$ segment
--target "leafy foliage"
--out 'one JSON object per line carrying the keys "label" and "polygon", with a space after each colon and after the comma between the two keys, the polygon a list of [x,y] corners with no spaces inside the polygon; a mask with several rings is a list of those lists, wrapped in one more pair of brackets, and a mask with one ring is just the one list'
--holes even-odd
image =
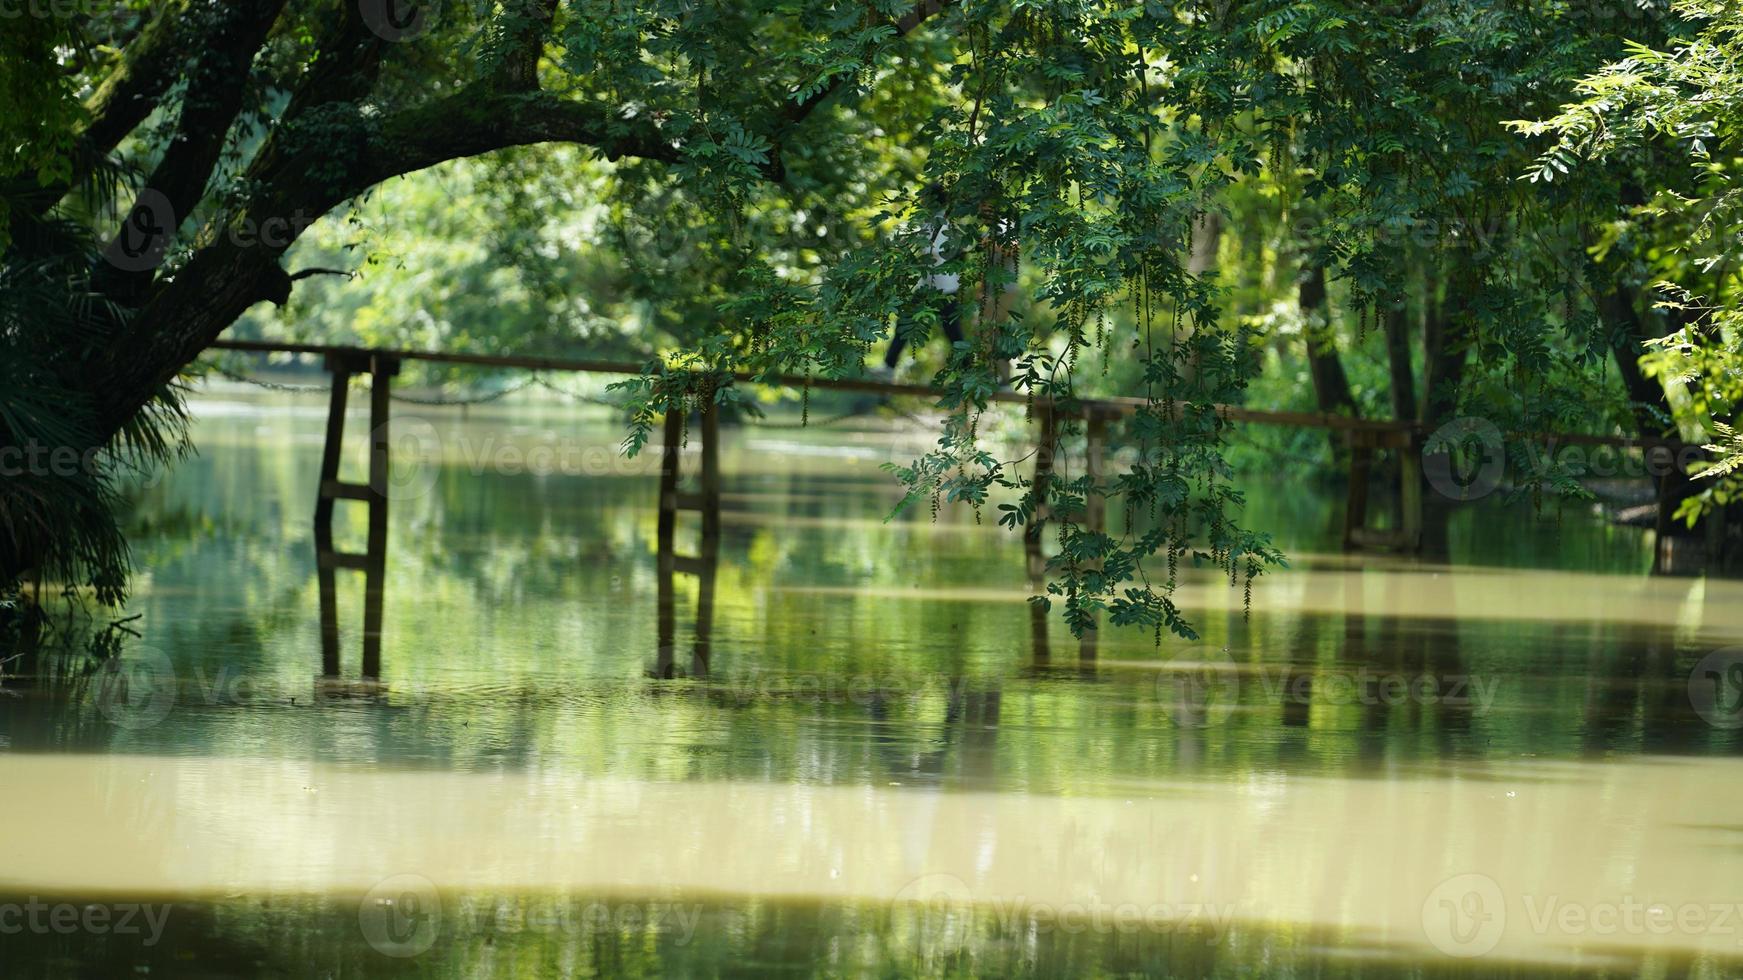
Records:
{"label": "leafy foliage", "polygon": [[[1735,334],[1723,313],[1637,304],[1641,283],[1666,280],[1718,307],[1734,305],[1735,12],[1717,0],[1598,0],[1588,3],[1446,0],[1356,4],[1338,0],[982,0],[510,1],[420,8],[413,27],[382,26],[350,0],[240,0],[68,23],[18,36],[43,77],[0,76],[25,91],[9,177],[32,169],[67,220],[98,242],[148,189],[178,203],[164,263],[150,271],[98,276],[111,357],[82,378],[94,421],[60,437],[101,444],[203,346],[263,299],[244,329],[501,351],[620,350],[646,358],[649,372],[623,386],[634,412],[626,449],[640,450],[661,412],[747,398],[733,376],[856,377],[895,329],[922,340],[941,325],[943,300],[920,284],[955,275],[970,328],[931,377],[945,418],[934,449],[900,468],[906,507],[998,504],[1001,524],[1021,528],[1043,507],[1040,491],[986,433],[994,394],[1013,390],[1068,417],[1092,393],[1140,396],[1115,438],[1119,466],[1091,474],[1072,423],[1062,427],[1048,509],[1062,520],[1046,596],[1079,631],[1098,621],[1194,636],[1171,597],[1184,563],[1214,566],[1237,588],[1282,560],[1265,535],[1245,526],[1221,405],[1243,403],[1261,366],[1302,340],[1320,357],[1358,354],[1378,324],[1421,338],[1421,397],[1408,397],[1414,340],[1387,362],[1394,412],[1432,427],[1462,413],[1484,414],[1516,432],[1590,429],[1595,403],[1607,427],[1645,428],[1662,397],[1635,377],[1642,341],[1671,334],[1660,353],[1709,355]],[[261,245],[248,223],[334,215],[301,241]],[[12,403],[18,439],[40,422],[47,390],[25,380]],[[1291,288],[1307,269],[1329,277],[1332,309],[1305,310]],[[81,364],[88,348],[59,337],[26,354],[32,364]],[[1717,421],[1735,402],[1703,361],[1703,409]],[[90,157],[111,158],[121,185],[90,187]],[[1115,513],[1110,534],[1074,518],[1093,501]],[[1568,475],[1543,470],[1527,490],[1579,491]],[[1614,358],[1626,395],[1593,397]],[[147,424],[136,431],[149,456],[169,448]],[[1240,233],[1232,245],[1201,234],[1219,221]],[[1658,375],[1688,388],[1689,371],[1660,365]],[[1344,401],[1376,407],[1378,384]],[[491,220],[469,218],[454,201],[474,202]],[[358,271],[359,281],[292,272]],[[61,48],[98,54],[57,65]],[[130,102],[104,100],[131,78]],[[18,266],[46,283],[65,275]]]}
{"label": "leafy foliage", "polygon": [[103,356],[106,333],[125,313],[90,288],[89,271],[98,258],[82,227],[51,220],[29,226],[29,233],[13,241],[0,263],[0,448],[0,586],[15,591],[20,576],[30,572],[40,580],[87,585],[101,604],[116,605],[123,599],[130,570],[126,543],[117,521],[117,477],[123,471],[171,462],[185,447],[185,420],[177,391],[167,387],[102,450],[96,438],[93,405],[78,383],[92,361]]}
{"label": "leafy foliage", "polygon": [[1626,220],[1615,221],[1596,247],[1639,252],[1640,277],[1651,279],[1672,330],[1649,342],[1644,368],[1667,387],[1685,436],[1697,442],[1710,437],[1717,459],[1704,473],[1717,484],[1684,502],[1677,515],[1690,523],[1743,497],[1743,484],[1735,474],[1743,456],[1731,425],[1743,394],[1743,279],[1738,278],[1743,255],[1743,191],[1736,182],[1743,169],[1743,8],[1723,0],[1678,0],[1674,11],[1682,19],[1674,36],[1661,47],[1631,42],[1624,56],[1578,82],[1579,98],[1541,121],[1516,124],[1524,133],[1554,137],[1529,174],[1531,181],[1555,182],[1583,168],[1604,164],[1627,167],[1638,188]]}

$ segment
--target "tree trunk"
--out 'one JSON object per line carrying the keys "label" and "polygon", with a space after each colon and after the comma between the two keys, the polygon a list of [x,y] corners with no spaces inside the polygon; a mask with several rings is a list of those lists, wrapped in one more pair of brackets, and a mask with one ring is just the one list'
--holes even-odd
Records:
{"label": "tree trunk", "polygon": [[[1336,345],[1330,322],[1325,269],[1314,264],[1306,269],[1299,284],[1298,299],[1304,322],[1304,335],[1307,357],[1318,409],[1324,413],[1355,416],[1359,414]],[[1328,430],[1333,457],[1341,463],[1347,459],[1348,449],[1339,430]]]}
{"label": "tree trunk", "polygon": [[1406,304],[1401,304],[1385,312],[1382,322],[1386,340],[1390,379],[1390,398],[1394,419],[1407,422],[1416,420],[1418,416],[1417,396],[1410,349],[1409,326],[1409,310]]}
{"label": "tree trunk", "polygon": [[[1390,379],[1389,387],[1393,416],[1396,421],[1412,423],[1418,421],[1419,409],[1411,355],[1409,329],[1410,311],[1407,303],[1400,303],[1383,314],[1383,327],[1386,338]],[[1419,434],[1412,432],[1404,446],[1396,452],[1399,495],[1399,531],[1405,547],[1410,550],[1420,547],[1422,524],[1422,500],[1425,489],[1421,461],[1421,442]]]}
{"label": "tree trunk", "polygon": [[[1431,281],[1428,290],[1430,306],[1424,329],[1424,390],[1422,394],[1420,421],[1429,433],[1457,417],[1460,390],[1474,333],[1474,314],[1469,305],[1481,285],[1481,277],[1472,265],[1455,258],[1451,277],[1442,296]],[[1435,491],[1424,494],[1421,554],[1443,561],[1450,557],[1448,523],[1455,503]]]}

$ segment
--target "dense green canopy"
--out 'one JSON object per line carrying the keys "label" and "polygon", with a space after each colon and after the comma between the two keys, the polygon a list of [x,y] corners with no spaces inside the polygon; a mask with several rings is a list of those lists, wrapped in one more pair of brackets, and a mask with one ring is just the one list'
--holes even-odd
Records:
{"label": "dense green canopy", "polygon": [[[934,330],[940,309],[915,287],[934,274],[959,275],[971,330],[934,375],[946,420],[936,449],[899,472],[915,502],[999,504],[1003,522],[1021,526],[1038,503],[1018,459],[1001,459],[980,436],[988,396],[1003,385],[1059,402],[1113,389],[1147,401],[1123,429],[1124,465],[1097,481],[1066,457],[1052,502],[1062,514],[1098,494],[1120,515],[1113,536],[1063,521],[1049,592],[1077,628],[1105,609],[1113,622],[1192,634],[1168,598],[1180,560],[1215,562],[1237,583],[1280,559],[1257,530],[1244,527],[1219,404],[1244,401],[1265,365],[1302,364],[1317,406],[1436,424],[1478,412],[1514,431],[1718,432],[1733,410],[1734,305],[1737,12],[1714,0],[1668,9],[1660,0],[1185,0],[1181,2],[696,0],[172,0],[21,17],[0,41],[7,277],[42,284],[28,306],[0,310],[0,445],[109,446],[120,432],[138,456],[162,455],[175,441],[150,438],[177,375],[241,316],[276,330],[263,300],[294,312],[304,331],[480,350],[616,350],[648,355],[629,443],[638,448],[659,413],[699,398],[740,399],[725,371],[858,376],[895,328]],[[54,533],[72,488],[55,475],[10,484],[0,500],[0,577],[105,565],[113,551],[69,550]],[[1523,489],[1579,491],[1573,475],[1547,466],[1524,475]],[[1015,254],[1024,302],[999,303]],[[1664,306],[1660,282],[1701,301]],[[101,513],[105,475],[82,490]],[[934,268],[939,228],[956,247]],[[82,327],[49,331],[51,309]],[[321,274],[363,270],[361,283]]]}

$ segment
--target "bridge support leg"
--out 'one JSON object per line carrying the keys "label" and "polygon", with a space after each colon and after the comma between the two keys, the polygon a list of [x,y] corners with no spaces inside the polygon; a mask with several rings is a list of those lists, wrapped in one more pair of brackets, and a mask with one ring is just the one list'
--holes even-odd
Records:
{"label": "bridge support leg", "polygon": [[1399,526],[1402,546],[1409,554],[1420,551],[1423,515],[1423,474],[1420,448],[1412,432],[1397,433],[1398,444],[1400,517]]}
{"label": "bridge support leg", "polygon": [[[1035,470],[1032,486],[1034,506],[1024,532],[1024,543],[1027,575],[1030,588],[1034,594],[1040,594],[1045,589],[1045,558],[1041,548],[1047,514],[1047,500],[1053,472],[1053,459],[1057,439],[1056,418],[1050,405],[1042,405],[1035,408],[1035,419],[1038,431]],[[1048,614],[1038,605],[1030,603],[1030,619],[1033,661],[1039,664],[1050,661],[1050,645],[1048,633]]]}
{"label": "bridge support leg", "polygon": [[[1103,476],[1107,418],[1092,410],[1086,419],[1085,475],[1098,484]],[[1093,492],[1086,496],[1083,523],[1086,530],[1099,534],[1106,531],[1106,498]],[[1081,661],[1094,661],[1099,653],[1099,622],[1093,621],[1080,640],[1079,655]]]}
{"label": "bridge support leg", "polygon": [[1349,451],[1349,471],[1343,539],[1344,551],[1358,550],[1362,545],[1363,532],[1367,526],[1369,483],[1374,450],[1371,434],[1360,430],[1348,430],[1345,435]]}
{"label": "bridge support leg", "polygon": [[[383,355],[347,354],[329,354],[326,367],[334,376],[314,519],[314,531],[319,587],[323,676],[338,677],[341,670],[336,587],[336,570],[353,569],[365,572],[362,678],[379,678],[385,580],[388,504],[389,428],[391,380],[399,372],[399,360]],[[371,375],[369,455],[369,480],[364,485],[339,480],[348,389],[353,374]],[[341,553],[334,547],[332,525],[334,505],[337,500],[356,500],[368,503],[367,546],[364,554]]]}
{"label": "bridge support leg", "polygon": [[657,649],[655,675],[664,679],[673,676],[672,658],[675,640],[674,547],[677,508],[676,503],[680,453],[683,433],[683,417],[675,411],[668,411],[664,420],[664,438],[660,476],[656,574],[658,591],[657,604]]}
{"label": "bridge support leg", "polygon": [[[657,623],[658,645],[655,676],[665,678],[675,677],[676,617],[676,573],[694,574],[699,580],[691,674],[699,677],[708,675],[711,661],[714,606],[720,537],[720,476],[718,411],[710,400],[699,413],[700,457],[699,492],[680,492],[681,445],[684,434],[684,417],[676,411],[668,412],[664,421],[657,546]],[[675,550],[677,514],[684,509],[701,513],[700,553],[695,556],[679,555]]]}
{"label": "bridge support leg", "polygon": [[698,570],[698,592],[695,641],[692,658],[692,676],[703,677],[708,675],[711,661],[715,590],[720,542],[720,510],[721,480],[719,458],[718,410],[711,400],[701,413],[702,444],[701,481],[702,526]]}
{"label": "bridge support leg", "polygon": [[337,611],[335,550],[332,531],[332,521],[335,498],[328,489],[337,486],[345,416],[351,375],[347,363],[329,356],[327,366],[332,373],[331,395],[314,518],[314,531],[319,589],[323,677],[337,677],[340,673],[339,638]]}
{"label": "bridge support leg", "polygon": [[[1344,551],[1372,550],[1414,552],[1419,549],[1422,530],[1422,478],[1421,463],[1413,433],[1406,431],[1357,430],[1345,432],[1349,450],[1349,481],[1343,533]],[[1379,449],[1388,449],[1396,455],[1399,501],[1397,526],[1388,532],[1369,528],[1369,484],[1376,454]]]}

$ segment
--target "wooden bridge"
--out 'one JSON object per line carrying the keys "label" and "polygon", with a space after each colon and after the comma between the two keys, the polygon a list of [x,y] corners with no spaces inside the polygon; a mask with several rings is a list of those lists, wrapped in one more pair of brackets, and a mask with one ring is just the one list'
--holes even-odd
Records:
{"label": "wooden bridge", "polygon": [[[379,677],[387,551],[390,399],[392,382],[406,361],[533,371],[639,375],[645,366],[632,362],[507,355],[487,355],[246,341],[218,341],[210,349],[322,357],[332,381],[314,524],[320,600],[323,675],[337,678],[341,672],[336,573],[342,569],[360,570],[366,575],[361,674],[368,681]],[[675,675],[676,574],[694,575],[699,583],[691,673],[704,676],[708,671],[720,533],[719,419],[713,404],[698,411],[700,440],[698,490],[680,490],[680,448],[687,420],[675,412],[665,415],[658,499],[658,676]],[[1421,446],[1425,428],[1416,422],[1365,419],[1326,413],[1265,411],[1225,405],[1217,410],[1227,421],[1322,429],[1341,433],[1348,448],[1349,485],[1344,524],[1345,549],[1414,550],[1421,530]],[[1050,515],[1045,505],[1061,420],[1082,421],[1085,439],[1085,475],[1099,479],[1106,464],[1107,426],[1149,404],[1138,398],[1077,399],[1067,403],[1001,390],[990,397],[993,402],[1032,406],[1038,444],[1034,481],[1041,504],[1025,530],[1026,566],[1031,585],[1039,590],[1045,578],[1042,532]],[[368,483],[351,483],[338,479],[350,381],[361,374],[371,377]],[[734,380],[893,397],[937,398],[939,392],[928,386],[862,380],[740,374]],[[1396,453],[1401,519],[1397,528],[1383,532],[1368,527],[1369,482],[1378,451]],[[359,501],[368,505],[366,549],[363,553],[341,552],[334,547],[332,521],[336,501]],[[1552,437],[1560,444],[1606,445],[1624,449],[1682,448],[1677,442],[1576,435]],[[702,521],[698,555],[675,553],[677,519],[681,512],[696,512]],[[1105,499],[1090,494],[1078,519],[1091,530],[1105,531]],[[1046,648],[1046,614],[1033,607],[1031,626],[1038,652]],[[1093,629],[1081,640],[1080,657],[1093,658],[1097,651]]]}

